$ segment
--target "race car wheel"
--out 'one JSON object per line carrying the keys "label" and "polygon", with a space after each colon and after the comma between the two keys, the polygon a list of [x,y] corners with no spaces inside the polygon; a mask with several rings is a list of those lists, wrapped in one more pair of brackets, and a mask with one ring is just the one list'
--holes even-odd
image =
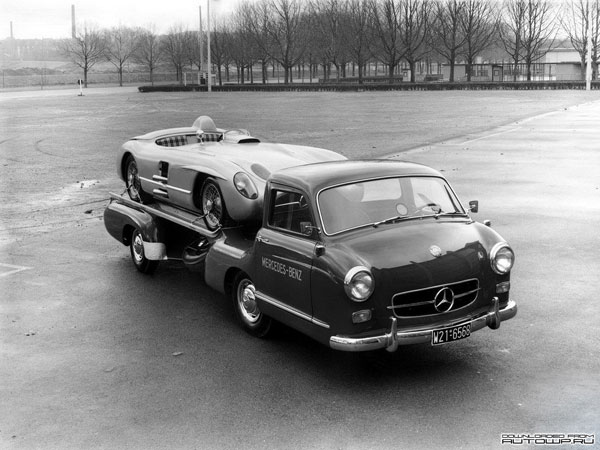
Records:
{"label": "race car wheel", "polygon": [[138,167],[135,159],[132,155],[128,155],[125,166],[126,170],[125,174],[126,182],[126,189],[129,196],[134,201],[142,203],[146,203],[151,200],[151,196],[143,191],[141,187],[141,183],[138,171]]}
{"label": "race car wheel", "polygon": [[215,230],[222,226],[225,223],[227,215],[224,200],[217,184],[214,180],[209,178],[204,183],[201,190],[201,206],[207,227],[211,230]]}
{"label": "race car wheel", "polygon": [[266,337],[271,329],[272,320],[261,312],[256,301],[256,291],[253,283],[246,274],[239,272],[235,278],[232,293],[233,301],[236,315],[242,326],[247,332],[257,337]]}
{"label": "race car wheel", "polygon": [[148,260],[145,256],[143,244],[143,239],[141,234],[138,229],[134,229],[130,241],[130,249],[132,260],[137,270],[142,273],[149,274],[153,273],[156,269],[158,265],[158,261]]}

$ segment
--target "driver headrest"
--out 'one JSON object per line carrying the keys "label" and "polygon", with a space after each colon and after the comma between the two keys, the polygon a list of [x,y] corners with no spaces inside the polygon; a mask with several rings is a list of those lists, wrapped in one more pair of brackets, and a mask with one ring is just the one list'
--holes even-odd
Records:
{"label": "driver headrest", "polygon": [[202,132],[218,132],[217,128],[213,120],[208,116],[199,116],[195,121],[191,127],[204,131]]}

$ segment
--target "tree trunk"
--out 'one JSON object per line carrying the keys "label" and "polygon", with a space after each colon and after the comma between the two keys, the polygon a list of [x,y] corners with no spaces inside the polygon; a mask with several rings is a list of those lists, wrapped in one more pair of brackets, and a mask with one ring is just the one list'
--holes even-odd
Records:
{"label": "tree trunk", "polygon": [[391,63],[388,67],[388,71],[389,81],[388,79],[389,84],[393,84],[393,80],[395,68],[396,67],[392,64]]}

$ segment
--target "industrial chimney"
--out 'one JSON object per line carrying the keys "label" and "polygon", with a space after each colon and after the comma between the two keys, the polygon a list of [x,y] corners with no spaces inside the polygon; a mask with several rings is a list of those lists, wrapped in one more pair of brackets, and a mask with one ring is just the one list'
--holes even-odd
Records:
{"label": "industrial chimney", "polygon": [[75,5],[71,5],[72,24],[72,37],[73,39],[76,38],[76,31],[75,12]]}

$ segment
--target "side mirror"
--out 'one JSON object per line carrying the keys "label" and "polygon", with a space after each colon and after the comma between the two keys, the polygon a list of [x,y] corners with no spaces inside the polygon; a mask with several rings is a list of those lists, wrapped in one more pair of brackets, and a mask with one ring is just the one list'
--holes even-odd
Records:
{"label": "side mirror", "polygon": [[469,212],[476,213],[478,213],[478,202],[477,200],[473,200],[469,202]]}

